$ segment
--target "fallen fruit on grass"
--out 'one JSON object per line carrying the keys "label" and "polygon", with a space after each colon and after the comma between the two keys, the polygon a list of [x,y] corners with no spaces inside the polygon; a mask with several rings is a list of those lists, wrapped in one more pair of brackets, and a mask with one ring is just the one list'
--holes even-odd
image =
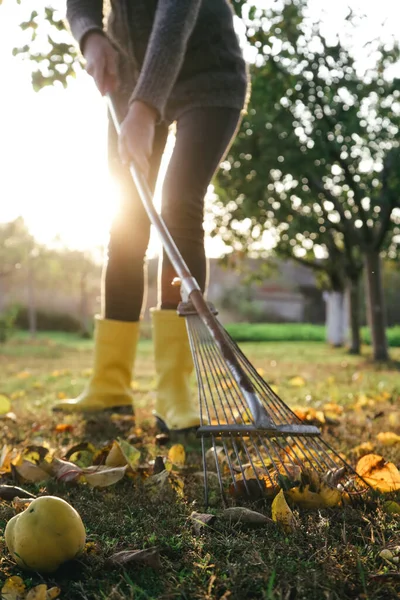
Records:
{"label": "fallen fruit on grass", "polygon": [[13,517],[7,524],[5,531],[5,539],[7,547],[17,564],[24,569],[46,573],[54,572],[63,563],[76,557],[83,549],[86,538],[85,529],[80,516],[74,508],[61,498],[50,496],[43,496],[32,501],[25,511]]}

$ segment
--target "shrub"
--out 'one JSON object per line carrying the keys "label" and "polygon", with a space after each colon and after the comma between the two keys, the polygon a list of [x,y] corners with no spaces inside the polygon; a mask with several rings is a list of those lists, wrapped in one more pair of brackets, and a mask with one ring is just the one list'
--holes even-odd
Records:
{"label": "shrub", "polygon": [[[80,333],[82,329],[80,322],[73,316],[67,313],[58,313],[39,309],[36,312],[36,326],[38,331],[57,331],[75,333]],[[15,321],[15,325],[19,328],[24,330],[29,329],[29,316],[27,307],[19,307]]]}

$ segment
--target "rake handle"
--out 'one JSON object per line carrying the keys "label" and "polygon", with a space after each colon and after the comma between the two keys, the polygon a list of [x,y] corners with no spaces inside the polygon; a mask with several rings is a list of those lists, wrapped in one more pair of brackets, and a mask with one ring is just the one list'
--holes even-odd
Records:
{"label": "rake handle", "polygon": [[[132,160],[129,166],[129,170],[144,207],[161,240],[163,246],[175,270],[181,281],[182,286],[187,298],[182,298],[186,301],[189,297],[198,314],[210,332],[221,352],[228,367],[237,383],[240,387],[257,428],[270,430],[275,427],[258,398],[251,382],[243,370],[235,354],[225,341],[218,323],[206,302],[197,281],[192,275],[162,218],[155,209],[151,191],[145,177]],[[109,93],[106,97],[110,114],[118,136],[120,133],[120,125],[113,101]]]}

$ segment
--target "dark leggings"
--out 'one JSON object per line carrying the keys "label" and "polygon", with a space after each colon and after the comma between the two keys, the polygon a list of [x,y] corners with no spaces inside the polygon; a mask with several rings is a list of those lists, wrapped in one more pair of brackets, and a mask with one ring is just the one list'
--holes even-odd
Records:
{"label": "dark leggings", "polygon": [[[162,216],[187,265],[204,292],[207,273],[204,245],[203,219],[205,194],[212,178],[230,143],[238,125],[240,112],[235,109],[210,107],[193,109],[184,113],[177,122],[176,141],[166,174],[162,191]],[[109,158],[111,172],[116,177],[121,188],[121,204],[111,228],[108,255],[103,276],[103,314],[106,318],[123,321],[139,321],[145,291],[145,277],[144,260],[150,236],[150,223],[133,183],[128,169],[122,165],[118,157],[116,132],[110,127]],[[166,309],[175,309],[180,301],[179,288],[170,285],[176,273],[164,251],[159,272],[159,307]],[[156,127],[149,181],[150,187],[154,190],[168,133],[167,125],[161,124]]]}

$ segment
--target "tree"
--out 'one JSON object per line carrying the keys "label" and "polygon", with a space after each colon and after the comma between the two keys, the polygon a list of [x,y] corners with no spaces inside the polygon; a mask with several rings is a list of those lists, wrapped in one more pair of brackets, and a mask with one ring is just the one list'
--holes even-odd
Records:
{"label": "tree", "polygon": [[[355,297],[362,266],[366,266],[370,321],[375,359],[387,359],[387,349],[380,267],[380,253],[391,233],[398,233],[399,209],[399,175],[400,157],[398,135],[400,124],[399,80],[387,78],[388,69],[400,56],[398,45],[372,41],[369,50],[374,59],[373,65],[361,73],[348,47],[339,37],[328,42],[317,25],[305,17],[306,2],[285,3],[283,10],[253,9],[251,27],[247,29],[247,35],[256,53],[252,74],[253,88],[251,104],[239,134],[224,164],[217,181],[217,191],[226,210],[222,235],[228,244],[241,241],[236,234],[239,222],[247,222],[247,232],[240,235],[251,239],[250,247],[262,243],[268,232],[276,237],[276,252],[309,262],[315,267],[323,259],[331,272],[341,272],[352,287]],[[349,29],[354,26],[354,15],[350,14],[347,21]],[[353,319],[357,315],[353,304]]]}

